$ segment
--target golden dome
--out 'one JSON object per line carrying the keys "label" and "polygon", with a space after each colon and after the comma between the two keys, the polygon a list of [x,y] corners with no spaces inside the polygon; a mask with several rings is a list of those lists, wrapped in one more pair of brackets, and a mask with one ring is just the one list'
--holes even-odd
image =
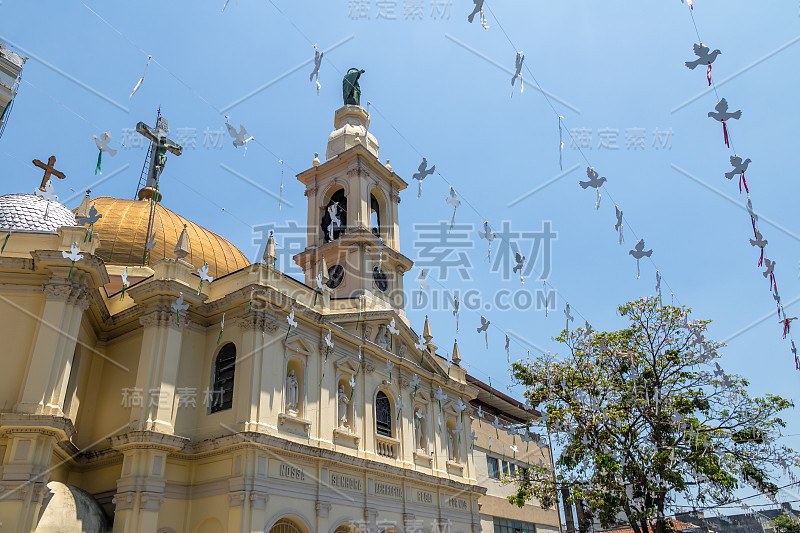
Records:
{"label": "golden dome", "polygon": [[[210,276],[217,278],[238,270],[251,264],[246,256],[229,241],[158,204],[155,210],[153,228],[156,233],[155,246],[150,252],[149,265],[161,258],[175,258],[174,249],[185,223],[186,224],[191,253],[183,259],[199,268],[208,263]],[[95,254],[108,264],[123,265],[141,265],[148,236],[146,236],[151,203],[147,200],[125,200],[108,197],[99,197],[91,200],[102,217],[93,227],[100,237],[100,245]]]}

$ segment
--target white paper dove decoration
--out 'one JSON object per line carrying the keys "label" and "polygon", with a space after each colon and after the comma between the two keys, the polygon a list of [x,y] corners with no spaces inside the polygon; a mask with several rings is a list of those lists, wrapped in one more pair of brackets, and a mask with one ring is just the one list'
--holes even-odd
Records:
{"label": "white paper dove decoration", "polygon": [[620,246],[624,241],[623,232],[623,211],[619,209],[619,207],[615,205],[616,215],[616,219],[615,230],[617,230],[619,235],[619,242]]}
{"label": "white paper dove decoration", "polygon": [[420,272],[417,278],[417,280],[420,286],[420,290],[419,303],[420,307],[422,304],[422,298],[423,292],[430,288],[425,282],[426,276],[427,275],[424,269],[420,269]]}
{"label": "white paper dove decoration", "polygon": [[94,203],[90,208],[89,212],[87,217],[78,217],[78,225],[83,225],[90,224],[84,239],[85,243],[88,237],[88,242],[92,242],[93,232],[93,225],[99,221],[103,216],[103,215],[98,212]]}
{"label": "white paper dove decoration", "polygon": [[447,399],[447,395],[443,393],[442,387],[440,385],[439,387],[435,394],[434,393],[434,398],[438,401],[440,412],[441,414],[442,410],[442,406],[441,403],[442,401]]}
{"label": "white paper dove decoration", "polygon": [[640,277],[640,259],[644,257],[651,257],[652,253],[652,249],[646,251],[644,250],[645,244],[644,239],[640,239],[636,245],[634,249],[629,251],[629,255],[633,256],[636,260],[637,264],[637,279],[641,278]]}
{"label": "white paper dove decoration", "polygon": [[768,242],[767,240],[763,239],[761,232],[757,229],[755,232],[755,239],[749,239],[751,246],[757,247],[761,249],[760,257],[758,265],[760,267],[762,266],[764,258],[764,249]]}
{"label": "white paper dove decoration", "polygon": [[399,334],[399,330],[396,326],[395,320],[394,317],[388,325],[387,328],[390,334],[390,350],[394,349],[393,348],[393,336],[397,335]]}
{"label": "white paper dove decoration", "polygon": [[475,430],[472,430],[470,437],[472,442],[471,446],[473,450],[474,448],[474,444],[478,439]]}
{"label": "white paper dove decoration", "polygon": [[574,317],[571,315],[570,310],[570,304],[567,302],[565,305],[565,309],[564,311],[566,319],[566,330],[569,331],[569,324],[574,321]]}
{"label": "white paper dove decoration", "polygon": [[326,346],[325,360],[327,361],[328,355],[330,350],[334,349],[334,344],[332,340],[332,330],[329,329],[328,333],[324,339]]}
{"label": "white paper dove decoration", "polygon": [[147,69],[151,60],[152,56],[148,54],[148,57],[146,65],[142,75],[135,85],[132,91],[129,96],[130,100],[134,94],[138,91],[144,81]]}
{"label": "white paper dove decoration", "polygon": [[481,326],[477,328],[476,328],[478,333],[483,332],[485,333],[485,339],[486,347],[488,350],[488,328],[490,324],[490,320],[489,322],[484,316],[481,316]]}
{"label": "white paper dove decoration", "polygon": [[209,266],[206,262],[203,267],[197,270],[201,281],[198,290],[198,296],[202,291],[203,283],[206,282],[210,283],[213,282],[213,278],[208,274],[209,270]]}
{"label": "white paper dove decoration", "polygon": [[180,292],[178,297],[174,303],[170,306],[172,310],[176,315],[176,320],[178,327],[180,324],[180,313],[187,310],[189,308],[189,304],[184,303],[184,300],[182,292]]}
{"label": "white paper dove decoration", "polygon": [[456,320],[456,322],[457,334],[459,331],[459,311],[460,303],[457,294],[454,298],[454,308],[452,313]]}
{"label": "white paper dove decoration", "polygon": [[466,408],[466,403],[465,405],[461,398],[458,398],[458,403],[456,407],[456,409],[460,414],[461,422],[463,422],[463,413]]}
{"label": "white paper dove decoration", "polygon": [[701,43],[693,45],[693,50],[698,59],[685,62],[686,67],[692,70],[701,65],[707,65],[707,71],[706,74],[709,87],[711,84],[711,78],[712,64],[720,53],[722,52],[717,49],[712,52],[701,41]]}
{"label": "white paper dove decoration", "polygon": [[510,448],[513,452],[514,456],[513,454],[514,459],[516,457],[516,453],[519,451],[518,446],[514,445],[511,445]]}
{"label": "white paper dove decoration", "polygon": [[377,253],[378,263],[378,267],[381,268],[382,266],[382,255],[384,244],[382,237],[378,237],[378,249]]}
{"label": "white paper dove decoration", "polygon": [[473,0],[475,6],[472,12],[468,17],[468,22],[472,23],[476,14],[480,14],[480,23],[483,28],[487,30],[490,29],[486,21],[483,5],[484,5],[484,0]]}
{"label": "white paper dove decoration", "polygon": [[62,257],[71,261],[71,264],[67,280],[71,280],[71,276],[75,262],[80,261],[84,256],[79,253],[79,249],[77,244],[75,241],[71,246],[70,252],[62,251]]}
{"label": "white paper dove decoration", "polygon": [[315,53],[314,64],[314,68],[309,78],[310,81],[314,81],[316,77],[316,90],[318,97],[321,87],[319,80],[319,73],[324,53],[318,50],[316,45],[314,45]]}
{"label": "white paper dove decoration", "polygon": [[745,191],[749,194],[749,190],[745,176],[745,172],[751,162],[750,157],[744,160],[738,155],[735,154],[730,157],[730,162],[733,167],[733,170],[725,173],[725,177],[731,180],[735,175],[739,174],[739,188],[741,194],[742,188],[742,184],[744,184]]}
{"label": "white paper dove decoration", "polygon": [[121,276],[123,288],[121,294],[120,300],[124,300],[125,291],[130,284],[129,280],[128,279],[128,267],[126,267],[121,275]]}
{"label": "white paper dove decoration", "polygon": [[751,222],[754,233],[754,236],[756,233],[756,224],[758,220],[758,215],[754,212],[752,204],[751,199],[748,194],[746,206],[748,213],[751,218]]}
{"label": "white paper dove decoration", "polygon": [[499,422],[499,421],[498,417],[495,417],[493,422],[492,425],[496,431],[496,436],[499,440],[499,430],[502,426]]}
{"label": "white paper dove decoration", "polygon": [[104,132],[99,137],[95,135],[93,138],[99,151],[95,171],[95,175],[99,173],[102,174],[102,156],[103,152],[107,152],[112,158],[117,154],[117,150],[111,148],[107,145],[111,141],[111,136],[110,132]]}
{"label": "white paper dove decoration", "polygon": [[413,377],[409,384],[413,387],[413,399],[415,399],[418,388],[421,382],[417,374],[413,374]]}
{"label": "white paper dove decoration", "polygon": [[145,245],[145,252],[143,258],[142,267],[146,264],[149,254],[156,244],[155,240],[156,236],[156,231],[154,231],[149,240]]}
{"label": "white paper dove decoration", "polygon": [[389,381],[391,384],[392,380],[392,371],[395,364],[391,361],[387,359],[386,362],[386,370],[388,373],[389,377]]}
{"label": "white paper dove decoration", "polygon": [[331,220],[331,222],[328,228],[329,234],[329,240],[334,241],[334,228],[341,227],[341,222],[338,217],[338,204],[334,202],[329,206],[327,210]]}
{"label": "white paper dove decoration", "polygon": [[496,238],[496,234],[492,231],[488,221],[484,221],[483,226],[484,232],[478,231],[479,238],[487,240],[488,244],[487,258],[491,263],[491,251],[492,241]]}
{"label": "white paper dove decoration", "polygon": [[293,309],[287,317],[288,326],[285,341],[289,339],[288,338],[290,332],[292,328],[297,328],[298,324],[296,320],[295,319],[295,312]]}
{"label": "white paper dove decoration", "polygon": [[428,163],[426,158],[423,157],[422,161],[418,168],[418,171],[411,176],[418,181],[418,198],[421,198],[422,186],[422,182],[427,176],[432,175],[435,171],[436,167],[435,165],[428,169],[427,167]]}
{"label": "white paper dove decoration", "polygon": [[238,132],[236,130],[229,122],[229,116],[226,115],[226,127],[229,134],[233,139],[232,144],[237,148],[241,146],[245,146],[245,155],[247,148],[247,143],[252,140],[254,140],[254,136],[249,136],[244,126],[240,124],[240,128]]}
{"label": "white paper dove decoration", "polygon": [[524,81],[523,76],[521,71],[522,69],[525,57],[522,51],[516,53],[515,64],[515,73],[511,80],[512,89],[511,93],[511,97],[513,98],[514,88],[515,82],[518,77],[520,80],[520,93],[524,93]]}
{"label": "white paper dove decoration", "polygon": [[445,196],[446,203],[453,206],[453,213],[450,225],[450,229],[453,229],[455,221],[457,209],[461,204],[461,200],[457,196],[455,189],[450,185],[449,192],[449,196]]}
{"label": "white paper dove decoration", "polygon": [[777,261],[773,261],[767,258],[764,258],[764,263],[767,269],[762,273],[765,278],[769,277],[770,281],[770,290],[772,290],[773,285],[775,285],[774,269]]}
{"label": "white paper dove decoration", "polygon": [[45,185],[44,191],[38,187],[34,189],[34,194],[39,197],[43,198],[46,202],[45,210],[43,218],[46,220],[49,213],[49,205],[51,201],[54,202],[58,201],[59,197],[55,194],[54,189],[53,181],[49,179]]}
{"label": "white paper dove decoration", "polygon": [[586,181],[579,181],[579,184],[584,190],[591,187],[596,189],[597,196],[596,205],[596,209],[599,209],[601,198],[600,189],[607,180],[605,177],[599,177],[599,174],[595,171],[593,167],[587,167],[587,177],[590,178]]}
{"label": "white paper dove decoration", "polygon": [[519,272],[519,275],[521,283],[524,284],[524,280],[523,275],[524,264],[526,257],[521,255],[519,252],[515,252],[515,260],[516,264],[513,268],[513,273]]}
{"label": "white paper dove decoration", "polygon": [[742,111],[738,110],[732,113],[728,111],[728,104],[725,98],[722,98],[715,107],[715,112],[709,112],[708,116],[722,123],[723,127],[724,141],[727,147],[730,147],[729,138],[726,123],[727,120],[734,119],[741,119]]}

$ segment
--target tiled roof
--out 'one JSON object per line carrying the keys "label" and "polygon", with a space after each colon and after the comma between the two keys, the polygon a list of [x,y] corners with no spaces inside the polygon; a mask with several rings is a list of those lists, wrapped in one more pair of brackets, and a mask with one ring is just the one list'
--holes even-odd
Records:
{"label": "tiled roof", "polygon": [[[674,531],[681,532],[695,532],[699,530],[699,526],[693,524],[672,519],[669,519],[669,521],[672,525]],[[634,530],[631,528],[627,528],[623,527],[623,528],[604,530],[603,529],[603,533],[634,533]],[[651,531],[654,530],[655,525],[654,522],[651,526]]]}
{"label": "tiled roof", "polygon": [[48,202],[42,198],[32,194],[8,194],[0,197],[0,231],[31,231],[56,233],[60,226],[76,226],[76,221],[72,212],[60,203],[51,201],[48,208]]}

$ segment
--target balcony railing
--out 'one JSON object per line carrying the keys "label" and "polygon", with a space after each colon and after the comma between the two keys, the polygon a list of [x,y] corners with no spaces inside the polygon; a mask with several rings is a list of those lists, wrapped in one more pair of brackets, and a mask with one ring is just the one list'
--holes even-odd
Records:
{"label": "balcony railing", "polygon": [[394,459],[397,458],[399,449],[400,441],[393,438],[380,435],[376,435],[376,451],[379,456],[386,457]]}

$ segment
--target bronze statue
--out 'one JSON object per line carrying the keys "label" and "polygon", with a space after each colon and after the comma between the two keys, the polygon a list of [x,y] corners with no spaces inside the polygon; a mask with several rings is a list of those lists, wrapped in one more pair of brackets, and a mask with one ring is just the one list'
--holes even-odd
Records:
{"label": "bronze statue", "polygon": [[361,75],[365,73],[365,70],[360,70],[356,68],[351,68],[344,77],[343,82],[343,97],[344,105],[360,105],[361,90],[358,81]]}

